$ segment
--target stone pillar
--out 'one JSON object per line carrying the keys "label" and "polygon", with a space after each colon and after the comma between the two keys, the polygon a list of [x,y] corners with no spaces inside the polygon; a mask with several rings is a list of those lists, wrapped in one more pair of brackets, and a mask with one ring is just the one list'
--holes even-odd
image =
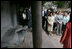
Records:
{"label": "stone pillar", "polygon": [[8,1],[1,1],[1,39],[2,41],[2,37],[5,35],[6,31],[12,27],[11,16],[11,15],[10,11],[11,13],[10,8],[10,2]]}
{"label": "stone pillar", "polygon": [[16,10],[16,6],[17,5],[13,4],[10,6],[11,10],[11,17],[12,25],[14,28],[17,24],[17,15]]}
{"label": "stone pillar", "polygon": [[42,21],[41,12],[41,1],[34,1],[34,3],[33,1],[31,5],[33,6],[31,6],[32,12],[32,24],[33,36],[33,47],[36,48],[40,48],[42,44],[42,25],[41,21],[42,23],[41,19]]}

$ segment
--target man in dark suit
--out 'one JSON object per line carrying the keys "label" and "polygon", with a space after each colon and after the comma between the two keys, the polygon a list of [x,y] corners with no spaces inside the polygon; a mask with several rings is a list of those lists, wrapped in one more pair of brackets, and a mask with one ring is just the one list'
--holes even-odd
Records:
{"label": "man in dark suit", "polygon": [[42,28],[44,28],[45,22],[45,11],[43,6],[42,8]]}
{"label": "man in dark suit", "polygon": [[31,8],[30,6],[28,10],[27,10],[28,22],[28,28],[32,27],[32,17],[31,12]]}

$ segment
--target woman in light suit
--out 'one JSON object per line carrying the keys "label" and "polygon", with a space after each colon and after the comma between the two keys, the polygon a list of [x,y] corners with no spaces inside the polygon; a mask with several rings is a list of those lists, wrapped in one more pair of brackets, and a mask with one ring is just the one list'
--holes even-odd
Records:
{"label": "woman in light suit", "polygon": [[49,15],[47,20],[48,22],[48,31],[51,36],[52,34],[53,29],[54,17],[52,12],[50,12],[50,17]]}

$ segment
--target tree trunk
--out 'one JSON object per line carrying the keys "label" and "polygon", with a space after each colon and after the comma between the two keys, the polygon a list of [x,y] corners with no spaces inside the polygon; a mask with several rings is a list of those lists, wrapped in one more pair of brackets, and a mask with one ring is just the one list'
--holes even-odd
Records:
{"label": "tree trunk", "polygon": [[42,44],[42,23],[41,10],[41,1],[34,1],[34,3],[33,1],[31,5],[32,5],[31,9],[32,7],[32,24],[33,36],[33,47],[36,48],[40,48]]}

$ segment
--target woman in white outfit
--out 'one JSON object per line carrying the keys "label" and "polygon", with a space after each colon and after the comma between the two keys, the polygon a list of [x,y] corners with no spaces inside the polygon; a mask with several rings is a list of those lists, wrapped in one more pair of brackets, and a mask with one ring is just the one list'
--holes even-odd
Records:
{"label": "woman in white outfit", "polygon": [[54,17],[52,12],[50,12],[50,17],[49,15],[47,20],[48,22],[48,31],[51,36],[52,34],[53,29]]}

